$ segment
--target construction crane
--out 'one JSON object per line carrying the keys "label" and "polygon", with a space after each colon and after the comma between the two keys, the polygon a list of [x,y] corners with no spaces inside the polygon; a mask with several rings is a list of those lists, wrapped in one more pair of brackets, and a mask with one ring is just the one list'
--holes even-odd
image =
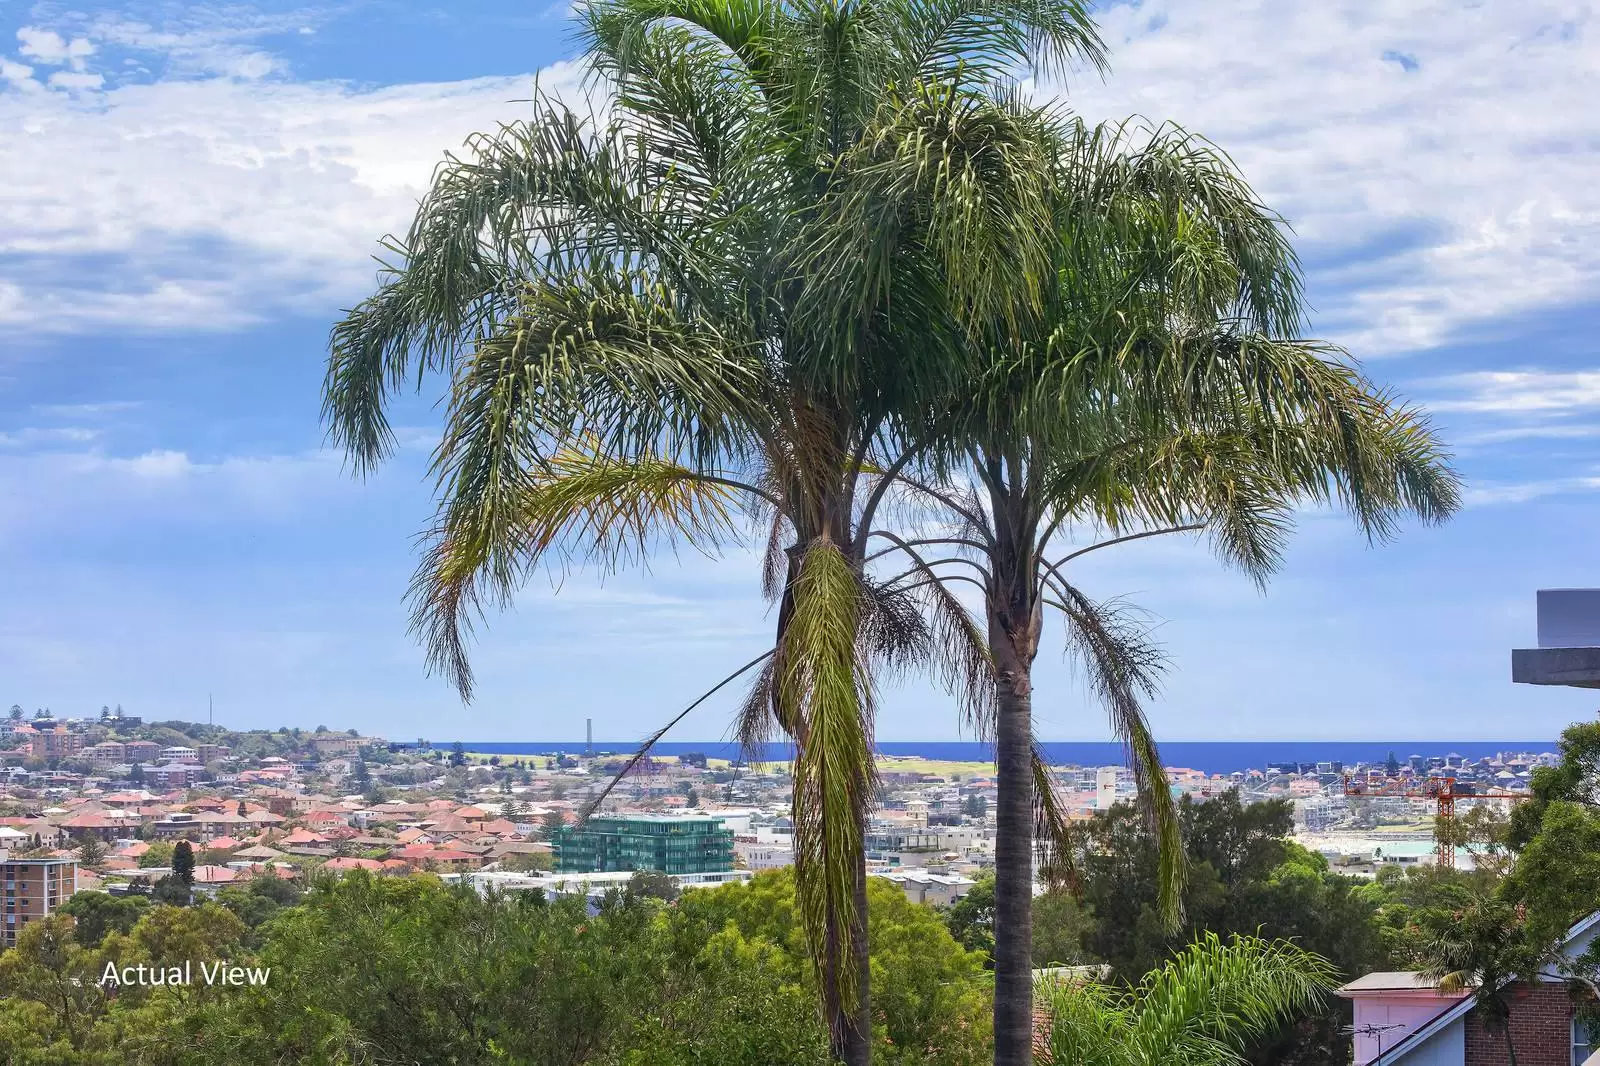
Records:
{"label": "construction crane", "polygon": [[1448,831],[1455,817],[1456,799],[1493,799],[1524,800],[1529,798],[1528,793],[1482,789],[1470,784],[1458,785],[1453,776],[1431,777],[1423,779],[1401,778],[1361,779],[1345,775],[1344,780],[1344,794],[1348,797],[1381,798],[1420,798],[1434,800],[1436,805],[1435,831],[1436,841],[1436,861],[1439,868],[1453,869],[1455,864],[1454,834]]}

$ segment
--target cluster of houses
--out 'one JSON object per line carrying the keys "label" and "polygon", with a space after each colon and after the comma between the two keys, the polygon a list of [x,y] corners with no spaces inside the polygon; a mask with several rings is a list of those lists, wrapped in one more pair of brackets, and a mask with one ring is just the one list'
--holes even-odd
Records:
{"label": "cluster of houses", "polygon": [[549,845],[535,839],[539,826],[524,819],[568,816],[558,808],[517,809],[518,822],[507,818],[502,804],[473,805],[447,799],[368,805],[360,801],[264,785],[241,796],[141,789],[104,792],[92,790],[53,801],[34,815],[0,818],[0,848],[41,857],[77,858],[86,839],[99,839],[105,857],[92,870],[79,869],[78,888],[116,888],[167,874],[165,866],[150,866],[145,856],[160,842],[188,841],[201,861],[193,878],[202,890],[266,872],[289,877],[309,867],[389,873],[473,871],[505,860],[508,856],[549,854]]}

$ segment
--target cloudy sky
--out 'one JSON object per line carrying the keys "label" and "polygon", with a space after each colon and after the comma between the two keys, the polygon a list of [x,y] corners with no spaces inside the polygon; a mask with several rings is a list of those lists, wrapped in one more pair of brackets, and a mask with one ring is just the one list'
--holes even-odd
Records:
{"label": "cloudy sky", "polygon": [[[202,718],[211,693],[221,720],[241,727],[326,724],[406,738],[575,739],[589,716],[603,738],[634,739],[761,648],[770,628],[750,557],[659,559],[649,574],[537,584],[479,642],[480,698],[468,708],[424,671],[400,602],[430,498],[421,475],[435,414],[428,395],[402,409],[409,448],[376,478],[358,484],[322,446],[318,394],[328,325],[373,285],[376,239],[403,226],[435,163],[470,134],[521,114],[534,82],[574,84],[564,6],[536,0],[357,0],[329,6],[8,3],[0,18],[0,702],[81,714],[111,703],[148,716]],[[1307,265],[1315,333],[1347,346],[1378,380],[1431,407],[1469,482],[1468,506],[1454,522],[1371,548],[1341,519],[1308,517],[1284,571],[1265,595],[1182,541],[1103,552],[1081,574],[1093,593],[1129,596],[1157,615],[1175,670],[1152,716],[1167,739],[1544,739],[1595,708],[1593,695],[1510,685],[1508,649],[1532,643],[1535,588],[1600,584],[1600,109],[1600,30],[1587,3],[1552,0],[1278,0],[1151,0],[1102,8],[1112,73],[1049,87],[1087,116],[1173,119],[1218,141],[1293,224]],[[1040,669],[1040,730],[1051,739],[1102,739],[1105,726],[1053,648]],[[889,693],[878,730],[884,739],[957,739],[955,716],[938,694],[914,685]],[[682,727],[683,739],[717,739],[725,730],[727,703],[710,704]]]}

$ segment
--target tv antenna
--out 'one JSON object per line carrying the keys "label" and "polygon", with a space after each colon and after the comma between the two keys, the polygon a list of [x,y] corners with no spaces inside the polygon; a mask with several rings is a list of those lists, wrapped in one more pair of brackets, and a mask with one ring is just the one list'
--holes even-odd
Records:
{"label": "tv antenna", "polygon": [[1362,1025],[1355,1025],[1343,1027],[1341,1031],[1352,1035],[1375,1037],[1377,1042],[1376,1054],[1371,1061],[1375,1062],[1381,1060],[1383,1053],[1384,1035],[1387,1031],[1407,1028],[1403,1023],[1392,1023],[1386,1024],[1369,1023]]}

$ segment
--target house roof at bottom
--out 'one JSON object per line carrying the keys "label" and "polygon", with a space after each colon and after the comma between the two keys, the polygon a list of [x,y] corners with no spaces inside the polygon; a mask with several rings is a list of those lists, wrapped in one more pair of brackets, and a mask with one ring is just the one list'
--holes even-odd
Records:
{"label": "house roof at bottom", "polygon": [[1437,982],[1429,979],[1420,972],[1410,971],[1391,971],[1370,973],[1346,984],[1337,990],[1340,994],[1403,990],[1437,990]]}
{"label": "house roof at bottom", "polygon": [[[1466,996],[1409,1034],[1385,1052],[1369,1062],[1366,1066],[1396,1066],[1436,1035],[1440,1034],[1471,1011],[1475,1005],[1474,997]],[[1600,923],[1600,911],[1596,911],[1578,922],[1568,930],[1558,946],[1564,946]]]}

